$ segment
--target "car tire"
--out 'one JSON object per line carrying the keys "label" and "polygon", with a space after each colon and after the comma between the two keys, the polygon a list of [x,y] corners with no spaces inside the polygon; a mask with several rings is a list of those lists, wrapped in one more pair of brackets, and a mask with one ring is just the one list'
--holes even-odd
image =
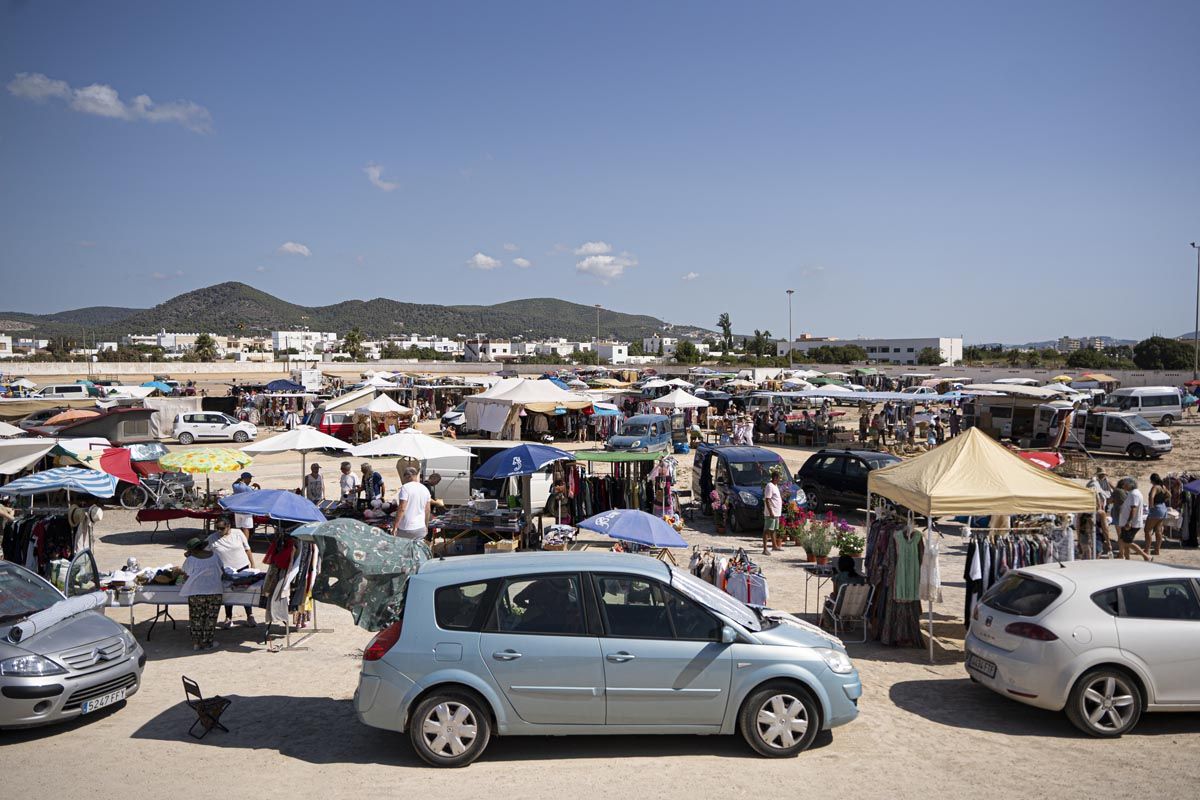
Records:
{"label": "car tire", "polygon": [[1087,672],[1077,681],[1070,694],[1066,708],[1068,719],[1082,732],[1097,738],[1116,738],[1129,731],[1136,725],[1143,711],[1143,701],[1136,683],[1127,672],[1114,668],[1100,667]]}
{"label": "car tire", "polygon": [[811,745],[821,726],[819,707],[809,691],[793,683],[771,683],[763,686],[751,693],[743,704],[738,717],[739,731],[749,746],[762,756],[776,758],[794,757]]}
{"label": "car tire", "polygon": [[1174,424],[1174,420],[1173,416],[1168,414],[1163,416],[1158,424],[1162,427],[1168,427]]}
{"label": "car tire", "polygon": [[818,511],[825,506],[819,491],[814,487],[805,491],[808,509],[812,511]]}
{"label": "car tire", "polygon": [[[431,694],[418,705],[409,722],[409,736],[413,747],[419,757],[429,765],[439,767],[461,767],[469,765],[480,756],[490,740],[491,724],[488,711],[478,696],[465,692],[448,691]],[[451,726],[449,737],[441,733],[447,724]]]}
{"label": "car tire", "polygon": [[736,509],[731,508],[729,511],[729,523],[728,527],[731,533],[743,533],[743,527],[739,521],[738,514]]}
{"label": "car tire", "polygon": [[1128,445],[1127,454],[1132,458],[1140,460],[1146,458],[1146,451],[1143,445],[1136,443]]}
{"label": "car tire", "polygon": [[243,443],[248,442],[249,438],[248,434],[244,431],[237,431],[233,437],[233,441],[239,443]]}
{"label": "car tire", "polygon": [[190,445],[194,442],[194,438],[193,434],[187,432],[183,432],[177,437],[180,444],[186,445]]}

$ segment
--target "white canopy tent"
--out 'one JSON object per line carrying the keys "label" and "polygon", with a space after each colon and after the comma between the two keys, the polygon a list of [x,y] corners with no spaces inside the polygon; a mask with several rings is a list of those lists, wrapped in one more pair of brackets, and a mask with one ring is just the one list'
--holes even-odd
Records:
{"label": "white canopy tent", "polygon": [[27,432],[16,426],[0,421],[0,438],[4,438],[25,436]]}
{"label": "white canopy tent", "polygon": [[685,409],[704,408],[710,405],[708,401],[694,396],[681,389],[676,389],[668,394],[651,401],[650,405],[655,408],[674,409]]}
{"label": "white canopy tent", "polygon": [[694,388],[694,384],[680,378],[673,378],[665,382],[668,383],[667,384],[681,388],[688,389]]}
{"label": "white canopy tent", "polygon": [[398,385],[380,373],[376,373],[363,382],[363,385],[376,388],[393,388]]}
{"label": "white canopy tent", "polygon": [[362,414],[386,414],[390,413],[400,415],[405,415],[411,413],[411,409],[398,403],[389,396],[381,394],[377,396],[368,403],[355,409],[355,413]]}
{"label": "white canopy tent", "polygon": [[639,385],[641,390],[663,388],[674,385],[665,380],[657,378],[653,378]]}
{"label": "white canopy tent", "polygon": [[328,450],[344,452],[350,448],[346,442],[321,432],[313,427],[303,425],[279,435],[257,441],[242,448],[243,452],[254,454],[268,454],[288,452],[299,452],[302,456],[301,487],[307,470],[306,459],[309,452]]}
{"label": "white canopy tent", "polygon": [[466,450],[411,428],[351,448],[348,451],[355,457],[381,457],[392,456],[412,458],[421,461],[452,457],[461,457]]}
{"label": "white canopy tent", "polygon": [[57,444],[56,440],[41,438],[25,438],[0,441],[0,475],[15,475],[27,468],[49,453]]}
{"label": "white canopy tent", "polygon": [[516,415],[523,409],[534,412],[549,413],[558,408],[577,410],[590,406],[593,402],[592,398],[565,390],[548,380],[528,380],[520,378],[503,381],[487,391],[465,398],[465,411],[468,429],[497,433],[512,428],[517,424]]}

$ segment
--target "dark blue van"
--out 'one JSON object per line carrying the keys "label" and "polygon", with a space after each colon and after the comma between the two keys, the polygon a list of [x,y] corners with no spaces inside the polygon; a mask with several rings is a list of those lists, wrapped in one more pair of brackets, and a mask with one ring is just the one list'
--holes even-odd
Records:
{"label": "dark blue van", "polygon": [[791,473],[782,457],[770,450],[761,447],[701,444],[696,451],[693,463],[692,485],[698,490],[703,514],[710,515],[714,512],[711,493],[715,490],[720,501],[732,532],[761,530],[763,526],[763,487],[770,479],[771,470],[777,468],[782,470],[784,480],[780,488],[785,501],[795,498],[804,506],[806,499],[802,490],[794,483]]}

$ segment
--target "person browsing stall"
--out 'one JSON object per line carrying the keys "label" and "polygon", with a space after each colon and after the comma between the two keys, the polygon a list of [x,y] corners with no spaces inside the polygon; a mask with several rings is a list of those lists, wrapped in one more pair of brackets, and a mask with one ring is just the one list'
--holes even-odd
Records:
{"label": "person browsing stall", "polygon": [[780,486],[782,479],[782,474],[776,470],[772,470],[769,481],[764,487],[763,496],[764,510],[763,545],[762,555],[770,555],[772,550],[781,552],[782,546],[780,535],[780,525],[783,508],[783,501]]}
{"label": "person browsing stall", "polygon": [[[253,483],[253,477],[251,473],[247,471],[242,473],[232,487],[232,491],[234,495],[255,491],[259,489],[258,485]],[[252,533],[255,526],[254,519],[252,514],[235,514],[235,526],[248,534]]]}
{"label": "person browsing stall", "polygon": [[340,472],[339,485],[342,502],[349,502],[354,500],[357,496],[360,490],[360,486],[357,476],[353,473],[350,461],[343,461],[340,466]]}
{"label": "person browsing stall", "polygon": [[431,499],[429,491],[418,479],[418,470],[414,467],[406,467],[403,472],[403,483],[398,495],[398,506],[392,529],[392,534],[401,538],[412,539],[424,539],[428,533],[428,524],[431,514]]}
{"label": "person browsing stall", "polygon": [[[253,555],[244,532],[239,528],[230,526],[229,521],[225,519],[218,519],[215,524],[215,531],[207,540],[209,549],[216,555],[222,569],[228,569],[237,572],[254,567]],[[233,608],[231,604],[224,604],[225,613],[224,620],[220,627],[228,628],[232,626],[232,614]],[[246,616],[245,625],[249,627],[256,627],[252,606],[247,605],[243,607]]]}
{"label": "person browsing stall", "polygon": [[325,498],[325,490],[323,477],[320,473],[320,465],[316,463],[311,465],[310,473],[304,477],[304,494],[306,498],[315,504],[321,503]]}
{"label": "person browsing stall", "polygon": [[189,611],[189,627],[194,651],[214,648],[213,636],[223,592],[221,563],[211,550],[203,537],[194,537],[187,542],[185,559],[181,569],[186,579],[179,592],[180,599],[187,599]]}
{"label": "person browsing stall", "polygon": [[376,499],[383,500],[385,488],[382,474],[374,470],[371,464],[367,463],[361,464],[362,482],[362,488],[366,502],[368,506]]}

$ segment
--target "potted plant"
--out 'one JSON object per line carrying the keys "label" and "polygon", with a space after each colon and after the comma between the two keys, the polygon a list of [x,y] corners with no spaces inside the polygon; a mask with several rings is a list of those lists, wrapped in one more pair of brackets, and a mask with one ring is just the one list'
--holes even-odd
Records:
{"label": "potted plant", "polygon": [[709,493],[710,506],[712,510],[716,534],[725,534],[725,516],[724,507],[720,497],[717,491],[714,489]]}
{"label": "potted plant", "polygon": [[862,555],[865,544],[864,538],[858,534],[857,530],[843,520],[839,520],[835,525],[835,529],[832,539],[833,546],[837,548],[840,555],[846,555],[857,558]]}
{"label": "potted plant", "polygon": [[805,546],[808,553],[811,554],[818,565],[823,565],[827,563],[829,554],[832,548],[832,542],[825,525],[821,525],[811,533]]}

